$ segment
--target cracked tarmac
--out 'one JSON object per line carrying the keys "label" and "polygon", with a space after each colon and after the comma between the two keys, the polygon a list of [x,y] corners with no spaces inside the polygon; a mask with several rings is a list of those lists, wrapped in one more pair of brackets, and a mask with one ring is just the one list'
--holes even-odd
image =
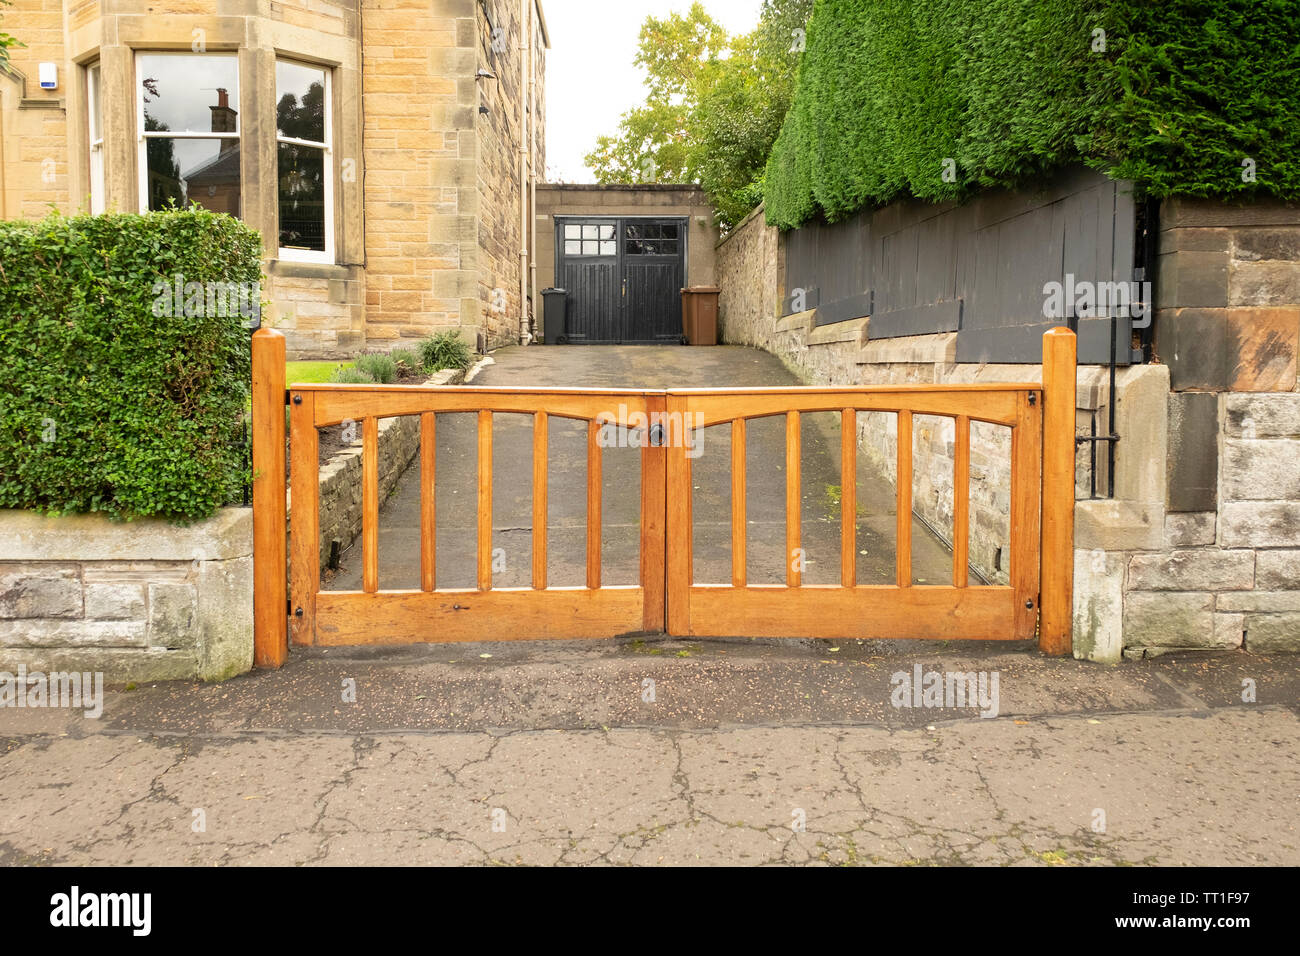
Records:
{"label": "cracked tarmac", "polygon": [[[289,666],[211,686],[177,682],[110,690],[99,721],[65,710],[0,710],[0,864],[250,865],[597,864],[1195,865],[1300,863],[1296,800],[1300,782],[1296,657],[1188,654],[1105,667],[1041,657],[1028,646],[786,641],[624,640],[589,643],[442,645],[388,651],[296,652]],[[927,671],[999,671],[1000,714],[984,720],[974,710],[894,708],[890,702],[891,676],[918,663]],[[1240,701],[1245,679],[1255,681],[1257,703]],[[355,681],[356,702],[342,703],[345,681]]]}

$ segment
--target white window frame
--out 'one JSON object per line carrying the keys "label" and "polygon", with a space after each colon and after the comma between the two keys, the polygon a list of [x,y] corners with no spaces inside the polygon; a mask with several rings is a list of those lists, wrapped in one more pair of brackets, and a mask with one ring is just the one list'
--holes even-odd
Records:
{"label": "white window frame", "polygon": [[93,216],[103,214],[105,209],[104,150],[102,108],[102,73],[100,61],[95,61],[86,67],[87,122],[89,170],[90,211]]}
{"label": "white window frame", "polygon": [[[142,213],[149,212],[147,140],[152,139],[232,139],[239,141],[242,136],[242,118],[240,109],[236,109],[236,132],[229,133],[160,131],[146,133],[141,61],[144,56],[194,56],[225,57],[236,62],[236,87],[234,101],[240,103],[240,82],[237,53],[233,51],[198,54],[186,52],[154,50],[138,50],[135,56],[135,93],[137,108],[139,208]],[[240,219],[243,213],[243,175],[241,162],[240,201]]]}
{"label": "white window frame", "polygon": [[[306,250],[278,247],[278,258],[284,261],[329,264],[335,264],[334,169],[332,112],[332,70],[330,66],[286,56],[278,56],[275,61],[323,71],[325,79],[324,94],[324,142],[319,142],[281,135],[276,124],[275,197],[277,247],[279,235],[279,199],[278,150],[280,143],[321,149],[323,153],[324,187],[324,251]],[[273,102],[278,105],[281,94],[277,83]]]}

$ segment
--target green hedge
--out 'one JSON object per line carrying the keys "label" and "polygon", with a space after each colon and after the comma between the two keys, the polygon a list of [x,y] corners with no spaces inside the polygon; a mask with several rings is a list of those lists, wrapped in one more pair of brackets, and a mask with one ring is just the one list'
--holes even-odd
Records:
{"label": "green hedge", "polygon": [[0,223],[0,454],[0,506],[53,513],[102,512],[119,519],[154,516],[180,521],[200,519],[238,498],[248,482],[245,419],[250,379],[248,316],[260,305],[260,235],[232,217],[192,210]]}
{"label": "green hedge", "polygon": [[[820,213],[835,222],[866,206],[908,196],[934,201],[956,200],[979,188],[1024,186],[1061,167],[1081,163],[1116,178],[1133,179],[1145,195],[1300,198],[1300,122],[1296,122],[1300,95],[1299,0],[816,0],[794,101],[768,162],[764,195],[768,222],[789,229]],[[1242,181],[1242,162],[1253,160],[1255,182]],[[942,173],[948,159],[955,161],[955,181],[945,181]]]}

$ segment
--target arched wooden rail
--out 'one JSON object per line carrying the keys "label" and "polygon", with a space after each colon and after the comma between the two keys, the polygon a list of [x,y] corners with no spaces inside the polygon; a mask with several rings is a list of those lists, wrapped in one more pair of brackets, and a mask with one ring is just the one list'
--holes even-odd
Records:
{"label": "arched wooden rail", "polygon": [[[269,329],[253,336],[253,390],[256,662],[261,666],[280,666],[291,634],[294,643],[326,645],[595,637],[666,630],[677,635],[1025,639],[1037,633],[1044,652],[1070,652],[1074,475],[1075,337],[1062,327],[1044,337],[1043,384],[672,390],[295,385],[285,389],[283,337]],[[834,412],[841,420],[841,579],[838,585],[806,585],[797,562],[788,561],[785,584],[751,585],[746,576],[746,422],[762,417],[785,416],[786,553],[800,549],[801,415]],[[362,590],[351,592],[320,590],[317,428],[358,422],[362,437]],[[403,415],[420,416],[420,589],[380,591],[378,569],[379,501],[378,420]],[[436,414],[456,412],[477,415],[476,587],[439,589],[436,572]],[[532,576],[530,588],[494,588],[492,577],[492,448],[494,414],[526,414],[533,418]],[[912,582],[912,422],[917,415],[949,417],[955,425],[952,583],[922,586]],[[865,411],[897,415],[896,579],[890,586],[856,583],[857,415]],[[1010,578],[1006,586],[971,586],[968,579],[970,423],[1006,425],[1012,434]],[[547,581],[548,422],[553,416],[587,422],[587,511],[585,587],[551,587]],[[631,428],[661,425],[660,437],[641,448],[640,580],[635,586],[609,586],[601,576],[601,426]],[[696,584],[692,578],[692,428],[731,425],[731,581]],[[289,405],[293,508],[285,602],[284,404]]]}

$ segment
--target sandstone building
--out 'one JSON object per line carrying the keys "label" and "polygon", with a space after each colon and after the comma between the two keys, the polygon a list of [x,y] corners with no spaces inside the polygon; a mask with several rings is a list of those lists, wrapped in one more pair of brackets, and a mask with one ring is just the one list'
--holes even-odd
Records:
{"label": "sandstone building", "polygon": [[[531,336],[535,293],[535,186],[545,166],[544,77],[549,38],[540,0],[162,0],[16,0],[3,10],[0,27],[26,45],[11,50],[10,70],[0,72],[0,218],[37,218],[50,212],[142,211],[188,201],[237,216],[262,234],[272,323],[287,335],[291,357],[349,356],[364,348],[384,348],[446,328],[459,328],[470,343],[490,348]],[[55,87],[41,88],[41,64],[54,65]]]}

